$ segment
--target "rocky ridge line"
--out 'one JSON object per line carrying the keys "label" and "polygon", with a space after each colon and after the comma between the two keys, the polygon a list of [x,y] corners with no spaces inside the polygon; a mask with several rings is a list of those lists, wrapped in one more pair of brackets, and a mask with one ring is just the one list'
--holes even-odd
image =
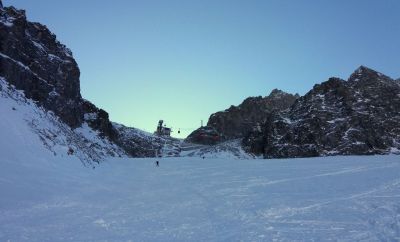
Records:
{"label": "rocky ridge line", "polygon": [[253,132],[243,139],[243,145],[248,152],[263,155],[268,158],[304,157],[328,155],[360,155],[398,153],[400,149],[400,85],[393,79],[369,68],[361,66],[350,77],[347,81],[337,78],[331,78],[327,81],[314,86],[312,90],[297,100],[288,110],[281,112],[276,112],[267,119],[261,130]]}

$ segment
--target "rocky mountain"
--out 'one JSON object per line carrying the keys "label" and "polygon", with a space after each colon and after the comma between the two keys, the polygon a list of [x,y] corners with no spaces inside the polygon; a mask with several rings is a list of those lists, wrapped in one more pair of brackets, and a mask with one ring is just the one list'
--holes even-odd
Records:
{"label": "rocky mountain", "polygon": [[380,73],[361,65],[350,77],[347,81],[337,78],[331,78],[327,81],[314,86],[312,90],[298,99],[288,110],[281,112],[275,112],[268,117],[261,130],[255,131],[250,134],[243,140],[243,144],[247,151],[263,155],[267,158],[302,157],[328,155],[353,155],[382,154],[399,151],[400,147],[400,86],[398,82]]}
{"label": "rocky mountain", "polygon": [[[141,156],[155,156],[161,148],[159,143],[154,144],[147,141],[154,139],[143,134],[137,135],[136,129],[126,127],[122,130],[111,123],[107,112],[98,108],[90,102],[82,98],[80,91],[80,71],[71,51],[57,40],[56,36],[44,25],[28,21],[24,10],[20,10],[13,7],[0,7],[0,77],[18,90],[22,90],[26,98],[33,101],[40,107],[52,112],[73,131],[86,125],[98,134],[100,138],[107,142],[118,145],[129,155],[134,157]],[[127,132],[132,141],[127,141]]]}
{"label": "rocky mountain", "polygon": [[13,85],[18,89],[23,90],[27,98],[30,98],[39,103],[48,110],[54,111],[62,120],[73,128],[78,127],[83,123],[84,113],[80,91],[80,84],[79,80],[80,72],[70,50],[60,43],[56,38],[44,25],[27,21],[25,11],[16,9],[13,7],[7,7],[0,10],[0,75]]}
{"label": "rocky mountain", "polygon": [[[71,51],[57,40],[56,36],[44,25],[27,21],[25,11],[10,7],[0,7],[0,97],[5,104],[1,107],[9,114],[10,109],[16,111],[13,116],[22,117],[33,132],[37,134],[44,146],[55,154],[74,154],[88,164],[92,161],[99,161],[106,156],[152,157],[157,155],[176,156],[186,155],[191,156],[222,152],[233,154],[236,157],[244,157],[242,148],[247,152],[269,158],[318,156],[325,155],[383,154],[400,151],[400,79],[396,80],[363,66],[357,69],[347,81],[337,78],[331,78],[326,82],[316,85],[304,96],[294,95],[275,89],[267,97],[252,97],[245,100],[238,106],[211,115],[206,126],[195,131],[186,139],[186,143],[179,140],[160,137],[132,128],[110,122],[108,113],[83,98],[80,93],[80,71]],[[211,145],[216,147],[192,146],[190,142]],[[16,106],[23,111],[17,113]],[[238,147],[240,139],[243,147]]]}
{"label": "rocky mountain", "polygon": [[224,111],[212,114],[209,119],[206,127],[202,127],[192,133],[188,136],[187,140],[191,142],[205,144],[214,144],[222,141],[231,140],[244,137],[255,129],[259,129],[273,112],[285,110],[293,104],[299,96],[298,94],[294,95],[287,93],[277,89],[274,89],[267,97],[250,97],[246,99],[238,106],[232,106]]}

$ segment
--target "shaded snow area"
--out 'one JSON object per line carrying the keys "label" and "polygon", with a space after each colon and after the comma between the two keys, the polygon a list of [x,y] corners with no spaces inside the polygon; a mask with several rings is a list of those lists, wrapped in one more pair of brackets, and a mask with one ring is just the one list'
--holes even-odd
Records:
{"label": "shaded snow area", "polygon": [[[16,148],[4,151],[12,153],[20,149],[18,145],[20,142],[29,143],[38,141],[42,145],[41,150],[45,147],[55,156],[67,156],[72,155],[76,156],[86,165],[93,165],[93,161],[98,162],[102,160],[106,157],[121,156],[126,156],[123,150],[106,139],[99,136],[98,132],[93,130],[85,122],[81,127],[74,130],[62,122],[51,112],[46,111],[42,108],[37,106],[35,102],[26,98],[22,91],[18,91],[8,84],[4,79],[0,77],[0,113],[1,115],[0,128],[2,136],[0,142],[8,143],[8,139],[4,138],[4,131],[10,131],[10,138],[17,139],[15,143]],[[0,147],[4,147],[2,143]]]}

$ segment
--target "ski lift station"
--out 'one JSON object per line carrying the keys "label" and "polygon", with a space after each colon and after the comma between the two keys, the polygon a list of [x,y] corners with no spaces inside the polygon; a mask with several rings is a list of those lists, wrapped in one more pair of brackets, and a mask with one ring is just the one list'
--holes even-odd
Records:
{"label": "ski lift station", "polygon": [[159,120],[157,128],[155,132],[153,133],[160,136],[171,136],[171,128],[166,127],[166,125],[165,125],[163,120]]}

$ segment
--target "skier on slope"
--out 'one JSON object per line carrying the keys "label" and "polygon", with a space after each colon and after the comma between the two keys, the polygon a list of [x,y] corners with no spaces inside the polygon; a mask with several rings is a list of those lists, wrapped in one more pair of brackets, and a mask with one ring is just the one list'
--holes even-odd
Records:
{"label": "skier on slope", "polygon": [[156,166],[159,167],[159,161],[157,159],[156,164]]}

